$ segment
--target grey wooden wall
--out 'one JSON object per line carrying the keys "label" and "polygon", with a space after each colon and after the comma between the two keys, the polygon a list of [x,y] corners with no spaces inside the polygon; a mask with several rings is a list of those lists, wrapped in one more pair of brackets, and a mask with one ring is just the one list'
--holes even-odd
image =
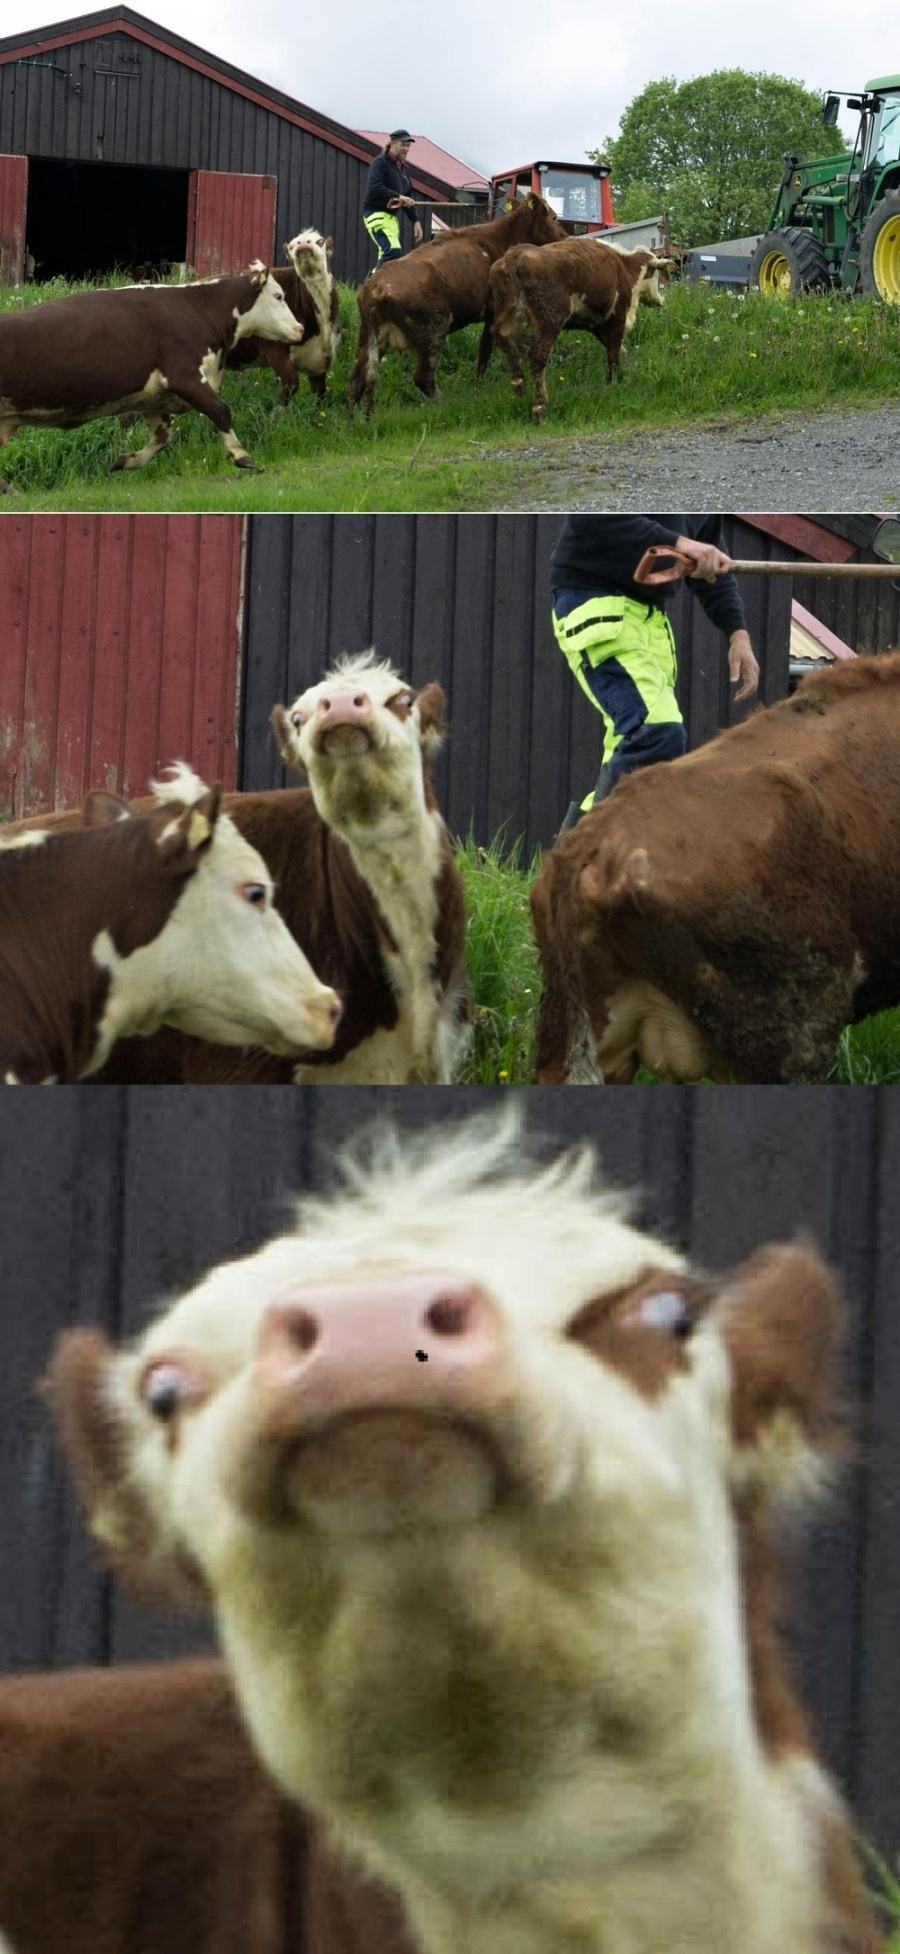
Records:
{"label": "grey wooden wall", "polygon": [[[324,1176],[336,1144],[378,1114],[414,1127],[433,1123],[436,1147],[449,1120],[508,1097],[499,1090],[200,1091],[75,1089],[59,1094],[23,1090],[0,1103],[0,1337],[0,1668],[9,1670],[172,1653],[203,1639],[203,1628],[142,1615],[102,1578],[72,1505],[35,1386],[59,1328],[76,1322],[102,1324],[115,1336],[137,1328],[159,1300],[221,1257],[250,1248],[284,1224],[291,1192]],[[858,1461],[805,1543],[798,1609],[798,1665],[826,1750],[866,1826],[891,1854],[900,1847],[900,1283],[900,1092],[832,1087],[607,1092],[591,1089],[522,1093],[527,1124],[552,1137],[591,1136],[599,1143],[610,1179],[641,1190],[639,1213],[710,1268],[730,1266],[759,1242],[808,1230],[842,1271],[848,1302],[846,1390],[858,1409]]]}
{"label": "grey wooden wall", "polygon": [[[268,725],[269,710],[320,677],[337,653],[374,644],[416,685],[437,677],[448,695],[450,735],[438,776],[439,794],[451,831],[487,843],[503,826],[510,841],[523,835],[529,848],[549,844],[572,797],[580,798],[593,785],[599,764],[600,720],[573,680],[552,638],[548,560],[560,525],[560,516],[488,515],[250,517],[243,706],[239,785],[246,790],[277,786],[285,779]],[[723,640],[683,584],[670,607],[680,653],[680,701],[693,747],[747,710],[731,706]],[[790,579],[742,579],[741,591],[763,674],[760,696],[768,703],[788,692]],[[747,559],[771,555],[770,538],[728,516],[725,536],[734,555]]]}

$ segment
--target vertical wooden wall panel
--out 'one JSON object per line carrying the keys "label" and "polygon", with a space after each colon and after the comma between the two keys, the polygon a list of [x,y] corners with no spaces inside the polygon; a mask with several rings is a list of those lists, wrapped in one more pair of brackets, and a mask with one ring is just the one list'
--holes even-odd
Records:
{"label": "vertical wooden wall panel", "polygon": [[24,277],[25,263],[28,160],[26,155],[0,155],[0,283],[18,287]]}
{"label": "vertical wooden wall panel", "polygon": [[8,517],[0,527],[0,588],[5,609],[0,655],[0,815],[17,816],[76,804],[90,786],[104,786],[128,796],[145,792],[149,777],[174,758],[185,758],[206,778],[235,785],[244,519],[238,516],[68,516]]}

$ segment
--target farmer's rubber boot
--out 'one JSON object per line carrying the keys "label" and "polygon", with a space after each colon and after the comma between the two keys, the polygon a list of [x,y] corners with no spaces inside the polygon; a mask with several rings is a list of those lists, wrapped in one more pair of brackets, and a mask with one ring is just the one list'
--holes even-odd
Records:
{"label": "farmer's rubber boot", "polygon": [[557,838],[575,827],[582,816],[589,812],[610,794],[615,784],[612,774],[611,762],[606,762],[601,768],[589,805],[571,802],[558,832]]}

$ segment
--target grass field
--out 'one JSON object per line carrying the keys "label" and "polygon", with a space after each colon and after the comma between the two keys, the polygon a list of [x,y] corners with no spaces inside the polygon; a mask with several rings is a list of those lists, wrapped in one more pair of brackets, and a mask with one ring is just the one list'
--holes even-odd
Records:
{"label": "grass field", "polygon": [[[534,1045],[540,978],[530,929],[527,896],[539,866],[539,856],[526,865],[518,847],[504,853],[501,841],[484,850],[469,840],[460,845],[457,858],[465,881],[469,921],[467,953],[473,995],[475,1027],[473,1042],[461,1083],[529,1085],[534,1079]],[[844,1031],[830,1082],[873,1085],[900,1082],[900,1009],[880,1014]],[[659,1083],[643,1069],[637,1076],[637,1084]]]}
{"label": "grass field", "polygon": [[[144,443],[143,421],[128,430],[112,419],[72,431],[23,429],[4,455],[3,471],[17,498],[7,507],[103,509],[397,510],[490,507],[493,483],[508,480],[517,447],[538,436],[524,404],[514,398],[499,354],[477,387],[473,368],[481,328],[470,328],[450,338],[439,370],[443,401],[426,404],[413,386],[410,361],[390,354],[384,362],[373,418],[350,417],[343,401],[356,341],[356,295],[341,288],[343,343],[324,408],[313,399],[304,380],[291,409],[280,409],[277,384],[267,368],[227,377],[224,389],[240,438],[263,473],[235,470],[210,424],[196,413],[181,416],[170,448],[144,470],[109,476],[109,464],[124,451]],[[900,393],[900,322],[895,308],[828,295],[781,302],[676,285],[661,312],[642,308],[626,354],[622,385],[606,387],[604,350],[585,333],[563,335],[549,367],[548,435],[629,432],[637,427],[745,420],[769,411],[880,402]],[[0,311],[42,302],[70,290],[61,283],[0,292]]]}

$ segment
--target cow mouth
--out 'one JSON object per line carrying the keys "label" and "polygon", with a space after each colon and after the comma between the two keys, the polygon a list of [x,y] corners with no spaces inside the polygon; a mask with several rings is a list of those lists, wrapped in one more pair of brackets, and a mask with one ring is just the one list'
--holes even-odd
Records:
{"label": "cow mouth", "polygon": [[321,1531],[334,1534],[386,1536],[425,1526],[429,1528],[463,1526],[480,1518],[495,1506],[507,1480],[505,1467],[489,1434],[478,1427],[445,1416],[402,1409],[381,1408],[343,1413],[304,1438],[292,1449],[283,1466],[282,1483],[288,1507]]}
{"label": "cow mouth", "polygon": [[341,724],[323,730],[318,737],[317,746],[318,750],[338,759],[346,757],[356,757],[373,749],[375,744],[374,736],[369,728],[355,724]]}

